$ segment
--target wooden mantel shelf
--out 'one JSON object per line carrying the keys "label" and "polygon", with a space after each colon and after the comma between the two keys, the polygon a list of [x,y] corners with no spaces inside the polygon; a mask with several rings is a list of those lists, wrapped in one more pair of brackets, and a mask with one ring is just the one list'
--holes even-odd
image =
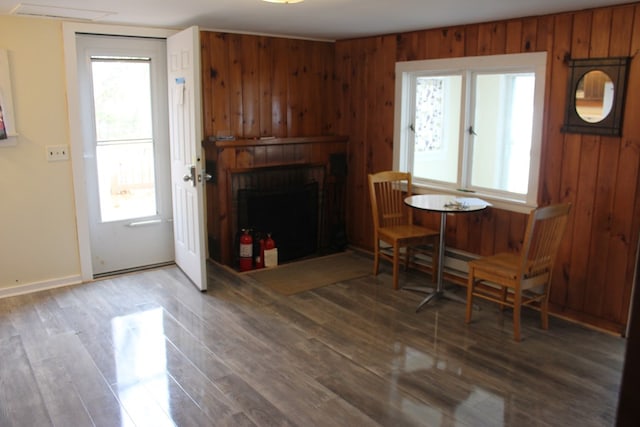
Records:
{"label": "wooden mantel shelf", "polygon": [[315,136],[311,137],[297,137],[275,138],[262,138],[231,140],[225,140],[215,141],[215,146],[218,148],[237,148],[257,146],[278,145],[301,144],[333,143],[338,142],[347,142],[348,138],[347,136]]}

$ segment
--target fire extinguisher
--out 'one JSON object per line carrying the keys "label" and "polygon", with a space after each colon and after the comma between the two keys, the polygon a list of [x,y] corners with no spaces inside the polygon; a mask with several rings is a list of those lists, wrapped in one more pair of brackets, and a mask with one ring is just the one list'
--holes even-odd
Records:
{"label": "fire extinguisher", "polygon": [[266,250],[274,249],[275,247],[275,242],[272,238],[270,233],[267,234],[267,238],[265,241],[264,245]]}
{"label": "fire extinguisher", "polygon": [[243,228],[240,238],[239,263],[240,271],[248,271],[252,269],[253,257],[252,258],[253,246],[253,240],[249,230]]}
{"label": "fire extinguisher", "polygon": [[264,259],[265,239],[260,235],[259,235],[255,238],[259,238],[258,243],[254,248],[255,249],[257,253],[255,255],[255,268],[257,269],[264,268]]}
{"label": "fire extinguisher", "polygon": [[274,250],[276,247],[275,241],[272,238],[270,233],[268,233],[266,238],[264,242],[264,255],[263,257],[264,267],[272,267],[277,266],[277,254]]}

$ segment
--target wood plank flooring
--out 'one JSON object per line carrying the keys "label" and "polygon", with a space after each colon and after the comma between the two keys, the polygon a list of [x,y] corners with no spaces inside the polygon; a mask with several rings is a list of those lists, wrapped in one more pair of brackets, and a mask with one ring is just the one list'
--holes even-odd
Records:
{"label": "wood plank flooring", "polygon": [[[625,340],[553,318],[548,332],[540,330],[538,314],[525,309],[523,317],[523,342],[513,342],[510,312],[501,313],[495,305],[482,305],[470,326],[464,324],[464,305],[450,301],[437,301],[416,314],[414,309],[423,295],[391,289],[390,269],[385,264],[382,274],[349,281],[290,296],[280,296],[246,277],[209,265],[209,291],[201,293],[173,266],[76,286],[0,300],[0,426],[470,426],[608,426],[614,424],[625,346]],[[427,278],[423,274],[403,273],[401,283],[416,285]]]}

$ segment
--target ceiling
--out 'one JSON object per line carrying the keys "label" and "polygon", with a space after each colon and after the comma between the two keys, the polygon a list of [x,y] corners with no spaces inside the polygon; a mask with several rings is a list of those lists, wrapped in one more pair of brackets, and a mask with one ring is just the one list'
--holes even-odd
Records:
{"label": "ceiling", "polygon": [[[92,22],[98,23],[121,24],[176,28],[198,25],[202,29],[328,40],[336,40],[466,24],[553,13],[626,3],[630,1],[611,0],[309,0],[296,4],[276,4],[255,0],[32,0],[22,3],[23,6],[45,6],[50,9],[44,13],[57,16],[84,16],[85,11]],[[16,0],[0,0],[0,14],[10,14],[21,3]]]}

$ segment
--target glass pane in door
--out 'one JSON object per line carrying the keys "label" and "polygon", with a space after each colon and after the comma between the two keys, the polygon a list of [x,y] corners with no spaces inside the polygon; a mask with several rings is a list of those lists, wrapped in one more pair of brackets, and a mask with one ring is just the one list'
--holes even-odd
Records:
{"label": "glass pane in door", "polygon": [[145,58],[125,58],[93,57],[92,62],[92,70],[96,132],[96,154],[101,220],[107,222],[152,216],[157,214],[151,100],[150,61]]}

